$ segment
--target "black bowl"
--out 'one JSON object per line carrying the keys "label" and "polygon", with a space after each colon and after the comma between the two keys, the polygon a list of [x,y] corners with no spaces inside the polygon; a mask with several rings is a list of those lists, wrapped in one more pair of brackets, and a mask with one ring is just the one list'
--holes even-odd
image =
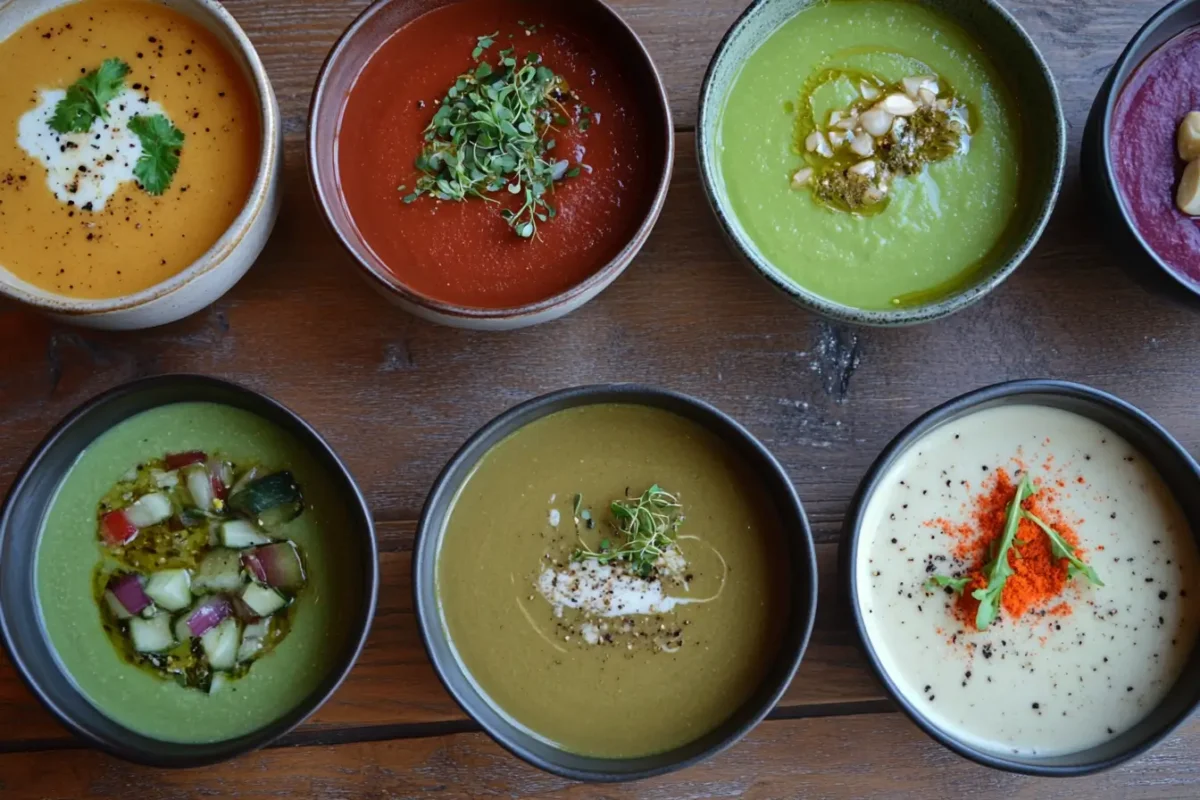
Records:
{"label": "black bowl", "polygon": [[[100,749],[127,761],[161,767],[193,767],[221,761],[266,745],[299,725],[338,688],[360,653],[375,610],[378,579],[378,561],[372,519],[367,506],[351,475],[326,442],[299,416],[268,397],[232,383],[196,375],[167,375],[128,383],[92,399],[71,413],[39,444],[14,481],[0,515],[0,634],[13,665],[36,697],[73,733]],[[362,593],[357,608],[348,608],[345,620],[351,630],[337,665],[301,704],[265,727],[233,739],[203,744],[167,742],[143,736],[109,719],[81,694],[68,674],[63,670],[40,622],[34,572],[35,557],[43,521],[59,485],[82,451],[96,438],[124,420],[146,410],[175,402],[215,402],[252,412],[282,428],[307,447],[334,482],[354,528],[344,532],[350,547],[359,548]]]}
{"label": "black bowl", "polygon": [[[1081,170],[1088,193],[1097,205],[1104,228],[1126,258],[1134,278],[1151,290],[1192,301],[1200,299],[1200,284],[1189,280],[1167,265],[1142,236],[1121,199],[1111,155],[1111,125],[1113,113],[1122,92],[1135,71],[1150,55],[1169,40],[1186,30],[1200,26],[1200,0],[1174,0],[1150,18],[1129,43],[1109,72],[1094,101],[1084,131],[1081,152]],[[1146,270],[1147,261],[1156,266],[1155,270]]]}
{"label": "black bowl", "polygon": [[1155,466],[1183,510],[1194,536],[1200,535],[1200,466],[1166,430],[1141,410],[1111,395],[1080,384],[1047,380],[1026,380],[999,384],[963,395],[923,415],[902,431],[878,457],[858,487],[843,526],[839,570],[862,647],[876,674],[896,704],[926,733],[958,754],[989,767],[1035,776],[1079,776],[1110,768],[1142,754],[1174,730],[1200,703],[1200,646],[1194,649],[1181,676],[1161,704],[1133,728],[1098,746],[1077,753],[1053,757],[1000,756],[958,740],[937,727],[907,701],[883,667],[868,636],[858,603],[857,562],[858,533],[868,502],[893,463],[916,442],[937,427],[983,409],[1014,404],[1035,404],[1061,409],[1095,420],[1127,440]]}
{"label": "black bowl", "polygon": [[[781,697],[798,668],[813,626],[817,599],[817,572],[811,531],[799,499],[783,468],[760,442],[734,420],[708,404],[679,393],[639,385],[619,384],[567,389],[530,400],[503,413],[483,427],[453,457],[437,479],[426,502],[419,525],[413,557],[413,579],[416,612],[424,644],[440,679],[457,702],[492,738],[515,755],[544,770],[578,781],[617,781],[647,778],[692,765],[731,746],[763,719]],[[695,422],[719,436],[757,474],[766,493],[772,499],[787,536],[791,574],[789,619],[776,661],[755,693],[730,719],[698,739],[673,751],[639,758],[605,759],[572,754],[533,736],[496,710],[456,657],[440,617],[436,592],[436,566],[444,529],[458,491],[485,454],[500,441],[530,423],[564,409],[596,404],[637,404],[666,410]]]}

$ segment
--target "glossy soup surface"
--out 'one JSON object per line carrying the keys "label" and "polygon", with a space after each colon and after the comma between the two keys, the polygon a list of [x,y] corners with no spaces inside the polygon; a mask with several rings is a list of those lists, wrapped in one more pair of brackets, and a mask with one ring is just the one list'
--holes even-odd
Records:
{"label": "glossy soup surface", "polygon": [[[515,433],[487,454],[455,500],[438,558],[437,593],[446,630],[466,669],[499,709],[531,732],[572,752],[604,757],[632,757],[673,749],[710,731],[737,710],[758,686],[774,656],[787,614],[784,553],[778,519],[748,470],[719,440],[696,424],[665,411],[630,405],[595,405],[558,412]],[[607,503],[655,484],[678,494],[685,518],[680,541],[691,579],[688,588],[672,587],[673,596],[702,599],[720,592],[715,601],[678,606],[668,613],[611,617],[612,640],[592,644],[579,634],[569,609],[560,618],[536,584],[549,559],[565,563],[581,539],[594,546],[611,535]],[[574,495],[598,525],[582,525],[576,538]],[[649,636],[616,633],[626,619]],[[722,590],[721,557],[729,566]]]}
{"label": "glossy soup surface", "polygon": [[[893,0],[833,0],[804,9],[769,35],[745,63],[730,90],[722,113],[717,144],[721,176],[738,223],[764,258],[789,279],[821,297],[850,307],[879,310],[931,302],[970,283],[1004,236],[1016,207],[1019,183],[1019,114],[1004,90],[996,65],[962,29],[920,4]],[[970,151],[927,166],[920,174],[895,180],[889,204],[881,213],[865,216],[835,211],[814,201],[810,191],[791,189],[790,178],[803,163],[794,145],[795,106],[807,81],[828,69],[855,70],[895,82],[907,76],[935,74],[970,106],[971,118]],[[837,83],[810,98],[818,120],[858,97],[856,91],[844,96]]]}
{"label": "glossy soup surface", "polygon": [[[347,207],[364,240],[392,274],[414,292],[445,303],[476,308],[509,308],[544,300],[578,285],[608,263],[629,241],[647,213],[658,166],[643,99],[604,42],[593,38],[568,5],[526,1],[466,0],[426,13],[397,32],[373,55],[354,84],[345,108],[338,138],[338,174]],[[497,211],[514,201],[500,193],[501,206],[475,198],[464,202],[440,202],[427,195],[408,205],[402,202],[419,175],[413,164],[423,145],[423,132],[455,77],[475,66],[471,54],[479,36],[500,32],[488,53],[494,65],[497,50],[514,45],[520,57],[537,52],[545,65],[564,77],[582,101],[570,110],[590,109],[590,128],[581,132],[576,125],[554,133],[557,157],[585,164],[579,177],[556,183],[550,200],[559,216],[539,225],[536,241],[520,240]],[[544,25],[529,36],[521,23]]]}
{"label": "glossy soup surface", "polygon": [[[141,0],[82,0],[37,18],[0,43],[0,219],[0,264],[23,280],[49,292],[80,298],[112,298],[144,290],[187,268],[219,239],[244,207],[255,178],[261,150],[260,115],[252,88],[237,62],[205,27],[160,4]],[[17,142],[20,118],[39,104],[41,91],[64,89],[109,58],[122,58],[131,68],[124,85],[159,105],[185,136],[178,170],[167,192],[155,198],[130,181],[123,182],[101,210],[87,210],[70,200],[62,201],[50,189],[47,169]]]}

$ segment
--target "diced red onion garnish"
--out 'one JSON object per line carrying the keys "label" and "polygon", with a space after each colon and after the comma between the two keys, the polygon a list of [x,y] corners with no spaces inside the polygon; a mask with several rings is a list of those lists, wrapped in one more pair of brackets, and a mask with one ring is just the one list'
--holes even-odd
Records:
{"label": "diced red onion garnish", "polygon": [[241,557],[242,565],[252,577],[255,580],[261,583],[267,583],[267,573],[265,568],[255,551],[251,551],[244,553]]}
{"label": "diced red onion garnish", "polygon": [[[306,578],[299,552],[291,541],[282,541],[257,548],[246,555],[251,556],[252,562],[247,564],[247,558],[243,555],[243,564],[252,576],[269,586],[293,591],[303,587]],[[259,578],[259,571],[250,563],[257,562],[262,571],[262,578]]]}
{"label": "diced red onion garnish", "polygon": [[126,574],[110,580],[106,591],[110,591],[131,616],[139,614],[152,602],[143,589],[139,577],[132,574]]}
{"label": "diced red onion garnish", "polygon": [[213,458],[208,461],[207,467],[209,472],[214,497],[222,500],[226,498],[230,486],[233,481],[233,470],[229,463],[217,458]]}
{"label": "diced red onion garnish", "polygon": [[113,547],[122,545],[133,539],[138,534],[138,529],[127,517],[124,510],[116,510],[104,514],[101,519],[101,531],[106,544]]}
{"label": "diced red onion garnish", "polygon": [[168,469],[175,470],[196,463],[203,463],[207,461],[207,455],[201,451],[188,451],[186,452],[175,453],[166,455],[164,460]]}
{"label": "diced red onion garnish", "polygon": [[201,636],[227,618],[233,613],[232,605],[226,597],[215,595],[208,598],[197,606],[187,617],[187,625],[193,636]]}

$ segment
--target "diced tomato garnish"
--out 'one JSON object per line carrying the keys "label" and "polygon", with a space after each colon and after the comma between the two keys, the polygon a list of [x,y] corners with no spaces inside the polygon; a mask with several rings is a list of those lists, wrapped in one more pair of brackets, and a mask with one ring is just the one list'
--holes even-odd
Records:
{"label": "diced tomato garnish", "polygon": [[138,529],[128,518],[123,510],[115,510],[105,514],[101,517],[103,538],[108,546],[113,547],[125,544],[137,535]]}
{"label": "diced tomato garnish", "polygon": [[181,468],[196,463],[202,463],[207,461],[207,455],[201,451],[186,451],[188,452],[175,453],[166,455],[164,459],[167,467],[172,470]]}
{"label": "diced tomato garnish", "polygon": [[219,475],[215,474],[210,474],[210,482],[212,489],[214,498],[216,499],[225,500],[227,493],[227,488],[224,484]]}

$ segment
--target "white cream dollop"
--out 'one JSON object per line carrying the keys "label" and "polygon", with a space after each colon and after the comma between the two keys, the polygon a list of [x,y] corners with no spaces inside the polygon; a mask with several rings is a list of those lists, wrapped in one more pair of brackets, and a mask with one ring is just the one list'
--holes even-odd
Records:
{"label": "white cream dollop", "polygon": [[86,210],[101,211],[123,183],[134,181],[134,168],[143,151],[140,139],[127,128],[129,120],[135,116],[165,115],[162,106],[127,86],[107,106],[108,120],[96,118],[88,132],[61,134],[50,126],[57,104],[66,94],[64,90],[45,90],[40,93],[40,103],[20,118],[18,126],[18,145],[47,169],[47,186],[59,201]]}
{"label": "white cream dollop", "polygon": [[572,562],[560,569],[544,567],[538,578],[538,590],[554,609],[556,616],[561,616],[564,608],[580,609],[591,615],[609,617],[666,613],[680,605],[690,603],[693,599],[667,596],[660,580],[643,578],[620,568],[587,559],[582,561]]}

